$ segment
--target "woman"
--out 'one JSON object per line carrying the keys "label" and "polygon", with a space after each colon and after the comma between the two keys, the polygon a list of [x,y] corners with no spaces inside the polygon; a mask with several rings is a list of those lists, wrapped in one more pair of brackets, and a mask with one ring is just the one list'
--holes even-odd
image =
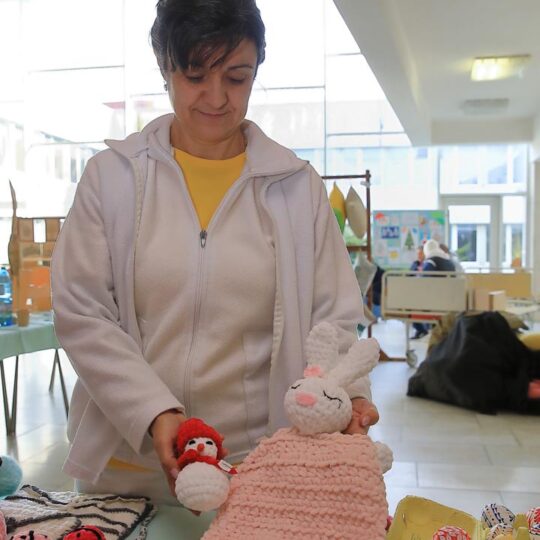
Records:
{"label": "woman", "polygon": [[[303,343],[311,327],[323,319],[338,326],[342,352],[356,339],[355,327],[362,318],[361,296],[321,180],[310,165],[265,136],[255,124],[244,120],[257,68],[264,59],[264,26],[254,0],[160,0],[151,34],[153,47],[174,110],[123,141],[108,141],[109,149],[90,159],[79,185],[76,198],[57,243],[52,266],[53,299],[56,332],[78,374],[68,425],[71,449],[63,470],[75,477],[80,491],[135,493],[170,502],[175,475],[174,438],[179,425],[189,416],[200,417],[224,434],[232,463],[241,460],[263,436],[286,424],[282,400],[289,385],[301,376],[304,366]],[[379,417],[370,400],[368,380],[362,380],[350,390],[355,412],[348,432],[366,431]]]}

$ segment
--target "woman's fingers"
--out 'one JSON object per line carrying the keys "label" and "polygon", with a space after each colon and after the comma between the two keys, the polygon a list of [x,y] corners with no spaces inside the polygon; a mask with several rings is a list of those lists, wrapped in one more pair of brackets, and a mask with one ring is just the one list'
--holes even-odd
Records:
{"label": "woman's fingers", "polygon": [[344,433],[349,434],[367,434],[370,426],[375,425],[379,420],[379,414],[375,404],[364,398],[356,398],[352,400],[352,418]]}
{"label": "woman's fingers", "polygon": [[175,490],[175,484],[178,473],[177,459],[175,446],[179,426],[186,420],[186,417],[178,411],[167,411],[157,416],[154,420],[151,427],[151,433],[155,450],[164,472],[172,495],[176,497]]}

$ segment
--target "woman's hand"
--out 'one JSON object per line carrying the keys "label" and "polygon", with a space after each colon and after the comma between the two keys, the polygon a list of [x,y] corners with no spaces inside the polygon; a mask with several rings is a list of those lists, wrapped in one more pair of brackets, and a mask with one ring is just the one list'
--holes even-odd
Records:
{"label": "woman's hand", "polygon": [[343,433],[348,434],[367,434],[369,427],[376,424],[379,420],[379,414],[375,405],[370,401],[364,398],[354,398],[352,401],[352,417],[350,423]]}
{"label": "woman's hand", "polygon": [[177,457],[175,454],[175,445],[179,426],[186,421],[186,417],[178,410],[172,409],[159,414],[153,421],[149,428],[149,432],[153,440],[153,445],[167,479],[171,493],[176,499],[175,487],[176,477],[178,476],[177,461]]}

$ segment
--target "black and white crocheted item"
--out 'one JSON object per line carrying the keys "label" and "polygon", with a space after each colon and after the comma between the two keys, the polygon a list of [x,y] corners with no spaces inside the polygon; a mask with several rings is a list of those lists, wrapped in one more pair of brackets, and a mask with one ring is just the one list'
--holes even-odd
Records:
{"label": "black and white crocheted item", "polygon": [[17,493],[0,501],[0,509],[5,515],[8,535],[14,535],[31,528],[49,536],[50,540],[60,540],[68,533],[84,525],[95,525],[103,531],[107,540],[125,540],[141,524],[140,532],[136,540],[145,540],[147,525],[154,516],[157,508],[145,497],[124,497],[116,495],[84,495],[73,492],[47,492],[34,486],[24,485]]}

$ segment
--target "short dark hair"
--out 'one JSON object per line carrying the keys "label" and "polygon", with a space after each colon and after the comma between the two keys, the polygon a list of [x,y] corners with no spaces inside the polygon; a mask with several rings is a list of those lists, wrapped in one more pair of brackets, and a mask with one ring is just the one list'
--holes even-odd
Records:
{"label": "short dark hair", "polygon": [[217,51],[224,50],[221,61],[236,48],[243,39],[251,40],[257,48],[257,66],[263,62],[265,57],[265,27],[255,0],[159,0],[156,6],[157,15],[150,32],[151,43],[162,74],[169,70],[173,71],[178,67],[184,71],[190,66],[202,67]]}

